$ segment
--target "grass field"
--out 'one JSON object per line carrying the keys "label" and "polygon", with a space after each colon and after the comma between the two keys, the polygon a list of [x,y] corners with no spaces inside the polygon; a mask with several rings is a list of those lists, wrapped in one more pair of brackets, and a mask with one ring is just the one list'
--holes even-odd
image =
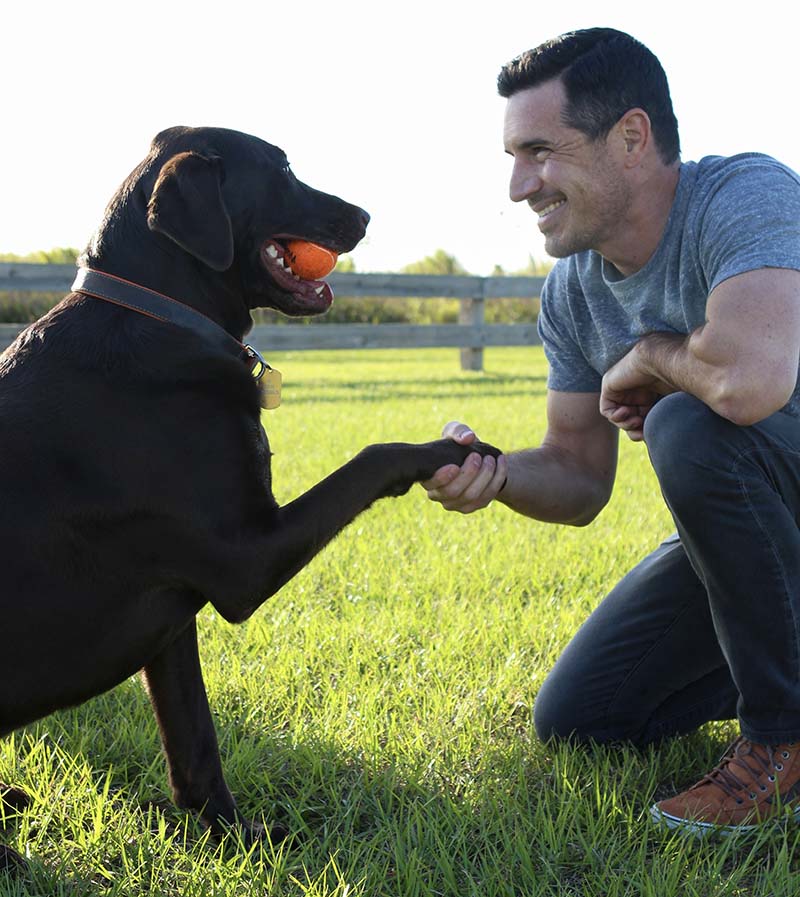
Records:
{"label": "grass field", "polygon": [[[646,817],[650,803],[705,774],[737,731],[727,723],[641,753],[616,747],[579,751],[541,745],[532,733],[531,710],[541,680],[585,615],[628,568],[672,529],[641,446],[624,441],[615,497],[588,529],[545,526],[516,516],[499,505],[471,517],[444,513],[416,487],[407,496],[373,506],[245,625],[232,628],[207,609],[200,620],[205,675],[230,785],[245,812],[283,822],[302,836],[292,849],[214,844],[189,817],[165,803],[166,785],[156,729],[140,682],[133,680],[76,710],[62,712],[0,743],[0,780],[25,786],[36,802],[21,818],[8,821],[2,839],[31,857],[31,880],[13,885],[0,877],[1,895],[259,895],[323,897],[500,897],[549,895],[675,897],[787,896],[800,894],[799,830],[765,832],[747,839],[700,843],[654,830]],[[539,348],[486,350],[485,373],[463,373],[454,350],[298,353],[267,358],[284,373],[284,405],[264,418],[272,442],[275,494],[282,503],[292,499],[371,441],[432,439],[449,418],[465,418],[487,439],[508,450],[537,443],[543,432],[545,364]]]}

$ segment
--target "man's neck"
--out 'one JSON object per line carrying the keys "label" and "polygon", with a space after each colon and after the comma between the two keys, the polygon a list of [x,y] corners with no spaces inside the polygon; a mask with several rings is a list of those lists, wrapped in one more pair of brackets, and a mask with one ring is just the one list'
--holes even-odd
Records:
{"label": "man's neck", "polygon": [[670,166],[659,166],[652,175],[639,185],[636,196],[623,225],[609,245],[598,249],[601,255],[625,277],[632,275],[645,266],[656,250],[661,240],[671,211],[680,174],[680,162]]}

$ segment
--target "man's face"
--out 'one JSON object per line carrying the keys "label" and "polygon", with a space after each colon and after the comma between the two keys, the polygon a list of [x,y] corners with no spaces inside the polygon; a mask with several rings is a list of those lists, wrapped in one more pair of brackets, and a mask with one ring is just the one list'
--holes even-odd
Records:
{"label": "man's face", "polygon": [[545,238],[545,249],[550,256],[559,258],[590,249],[603,253],[603,249],[612,245],[630,204],[630,192],[620,163],[606,138],[591,141],[581,132],[563,123],[562,113],[566,100],[564,88],[558,78],[513,94],[507,101],[504,130],[505,150],[515,159],[510,182],[510,197],[514,202],[526,201],[537,215],[539,228]]}

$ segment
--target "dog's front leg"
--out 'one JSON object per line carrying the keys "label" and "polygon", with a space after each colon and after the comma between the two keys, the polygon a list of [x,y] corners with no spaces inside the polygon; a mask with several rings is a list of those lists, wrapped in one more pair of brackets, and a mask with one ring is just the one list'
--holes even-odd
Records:
{"label": "dog's front leg", "polygon": [[[174,801],[179,807],[197,812],[202,822],[219,836],[232,826],[240,827],[247,843],[264,834],[263,826],[248,821],[242,816],[224,779],[216,735],[204,685],[198,650],[196,624],[194,618],[187,628],[143,670],[144,679],[157,720],[166,757],[170,784]],[[275,843],[288,833],[277,825],[269,834]]]}
{"label": "dog's front leg", "polygon": [[231,576],[227,582],[219,580],[208,598],[227,621],[236,623],[244,621],[269,597],[277,591],[301,569],[336,535],[374,502],[385,497],[403,495],[415,483],[430,478],[438,468],[451,463],[460,465],[471,452],[498,457],[499,450],[482,442],[463,447],[449,438],[425,444],[390,443],[368,446],[340,468],[290,503],[274,511],[262,530],[232,546],[227,556]]}

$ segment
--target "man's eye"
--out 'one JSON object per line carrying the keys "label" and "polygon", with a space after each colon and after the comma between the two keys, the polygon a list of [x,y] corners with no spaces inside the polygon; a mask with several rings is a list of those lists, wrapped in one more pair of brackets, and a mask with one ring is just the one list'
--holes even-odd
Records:
{"label": "man's eye", "polygon": [[538,162],[542,162],[547,159],[551,151],[552,150],[548,147],[539,146],[530,148],[530,153],[533,159]]}

